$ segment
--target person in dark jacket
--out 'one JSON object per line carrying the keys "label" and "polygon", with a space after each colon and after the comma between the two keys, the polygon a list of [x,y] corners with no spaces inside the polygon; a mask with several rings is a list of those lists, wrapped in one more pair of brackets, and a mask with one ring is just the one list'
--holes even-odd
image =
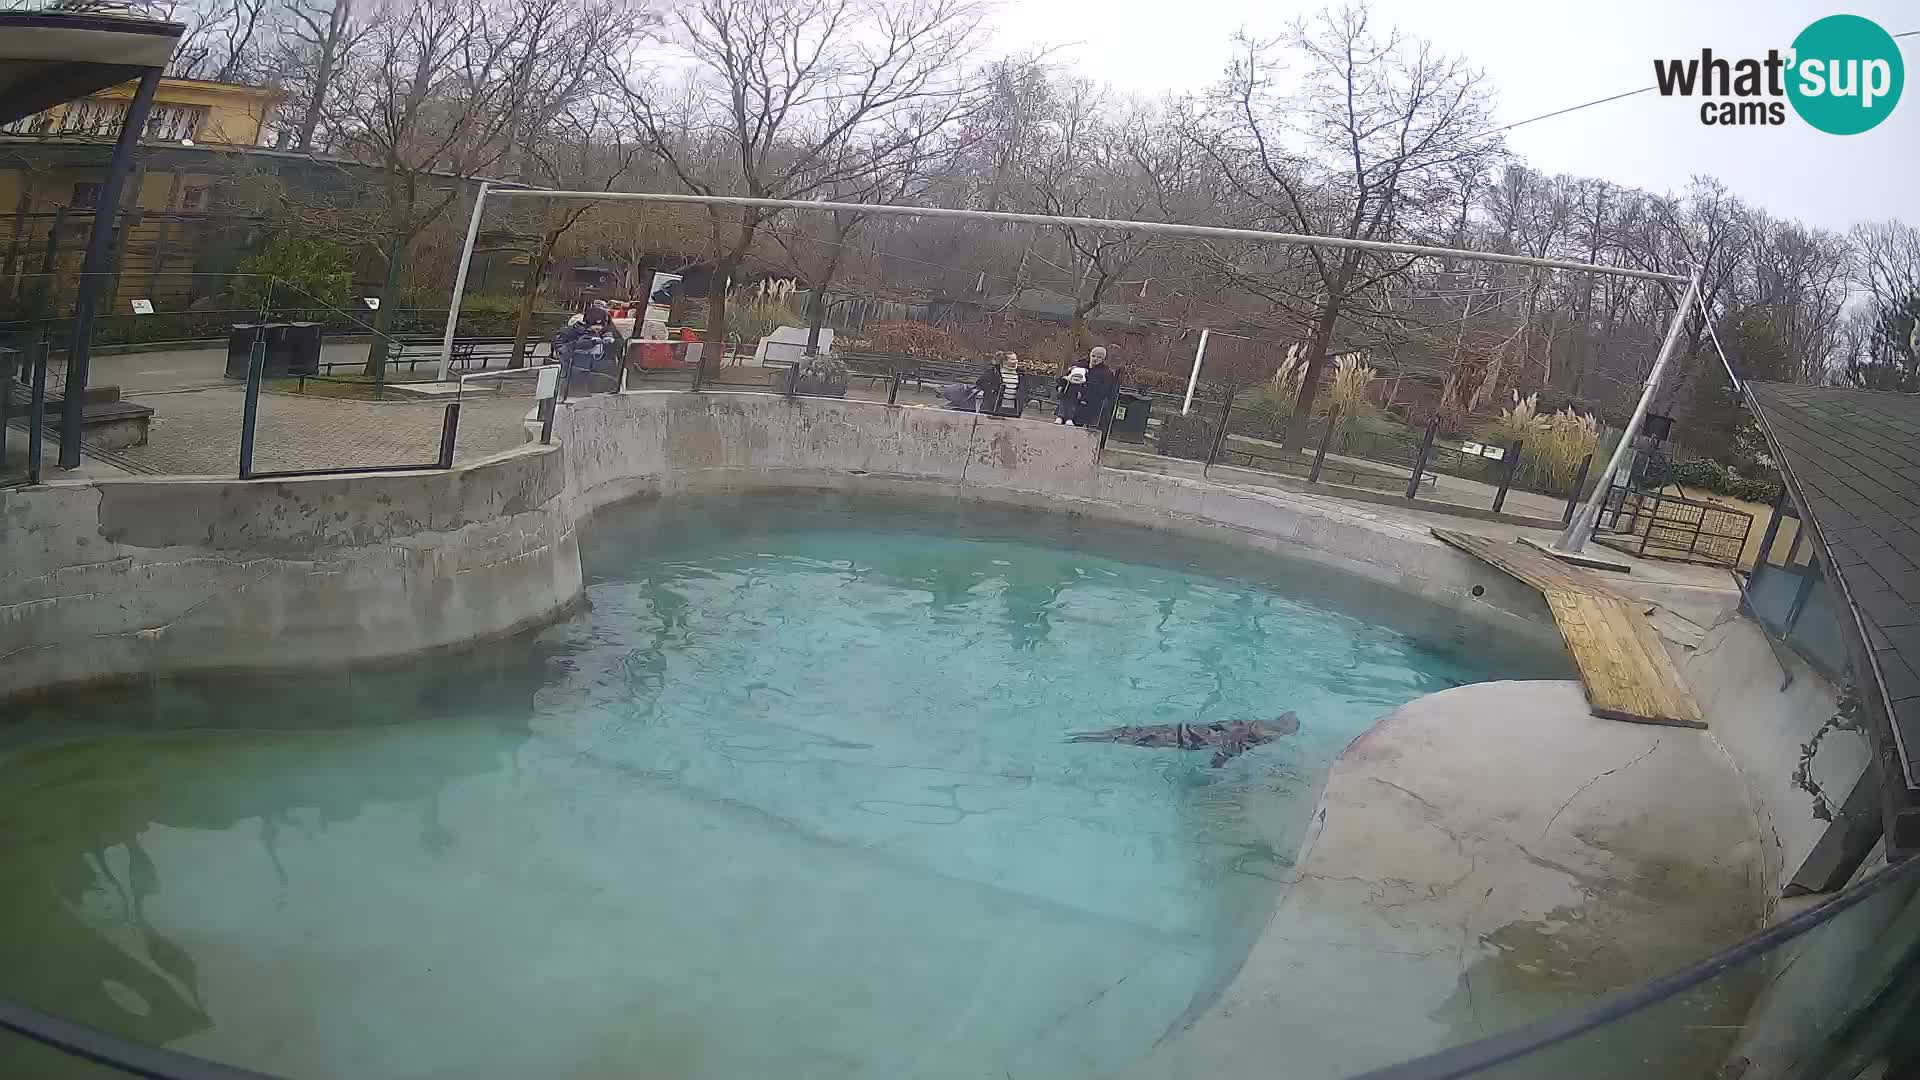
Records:
{"label": "person in dark jacket", "polygon": [[1111,410],[1118,384],[1118,375],[1107,363],[1107,348],[1095,347],[1089,355],[1087,376],[1073,422],[1081,427],[1099,427],[1104,423],[1107,413]]}
{"label": "person in dark jacket", "polygon": [[974,390],[979,394],[979,412],[998,414],[1004,389],[1001,355],[996,353],[992,357],[986,370],[978,377],[973,385]]}

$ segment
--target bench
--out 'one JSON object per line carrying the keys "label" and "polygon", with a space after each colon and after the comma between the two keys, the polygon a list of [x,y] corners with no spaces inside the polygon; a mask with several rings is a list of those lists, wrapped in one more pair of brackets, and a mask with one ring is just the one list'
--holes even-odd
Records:
{"label": "bench", "polygon": [[[82,439],[88,446],[101,450],[116,450],[147,444],[154,409],[121,399],[119,386],[89,386],[83,394]],[[31,387],[17,380],[11,383],[4,413],[4,420],[27,422],[27,414],[31,407]],[[50,396],[45,403],[45,423],[49,430],[60,431],[64,399]]]}
{"label": "bench", "polygon": [[[510,336],[495,337],[471,337],[454,339],[451,352],[452,372],[459,373],[487,370],[490,362],[498,360],[503,368],[511,360],[515,338]],[[417,372],[418,365],[424,363],[437,366],[440,362],[442,338],[421,335],[396,337],[389,348],[387,362],[390,367],[405,364],[409,372]],[[361,360],[329,361],[323,359],[318,365],[324,372],[336,367],[363,367]],[[543,344],[540,339],[529,337],[526,357],[531,361]]]}

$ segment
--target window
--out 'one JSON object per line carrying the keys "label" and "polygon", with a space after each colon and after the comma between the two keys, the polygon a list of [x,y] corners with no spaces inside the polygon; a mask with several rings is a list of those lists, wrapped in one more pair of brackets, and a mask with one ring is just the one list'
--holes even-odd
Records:
{"label": "window", "polygon": [[195,139],[208,112],[207,106],[169,105],[156,103],[151,110],[142,136],[145,141],[176,142]]}
{"label": "window", "polygon": [[76,182],[73,187],[70,206],[77,209],[93,209],[98,207],[101,191],[101,182]]}
{"label": "window", "polygon": [[126,102],[87,99],[82,99],[69,105],[61,117],[57,133],[104,137],[116,135],[121,126],[127,109]]}

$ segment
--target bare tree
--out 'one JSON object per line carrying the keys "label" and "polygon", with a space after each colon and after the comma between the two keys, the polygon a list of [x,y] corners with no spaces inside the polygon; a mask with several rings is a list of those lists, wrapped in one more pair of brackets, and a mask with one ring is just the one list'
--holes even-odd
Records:
{"label": "bare tree", "polygon": [[[906,151],[920,135],[908,117],[969,93],[963,69],[977,46],[981,11],[974,0],[701,0],[678,10],[672,20],[672,47],[691,64],[690,80],[678,94],[625,72],[624,88],[643,136],[681,186],[694,193],[781,199],[803,198],[852,182]],[[712,258],[707,335],[718,347],[702,351],[704,365],[717,359],[727,347],[726,292],[770,215],[764,209],[708,207]]]}
{"label": "bare tree", "polygon": [[[1486,137],[1490,106],[1480,75],[1459,59],[1437,55],[1424,43],[1373,34],[1365,7],[1349,7],[1298,23],[1278,42],[1237,36],[1235,56],[1213,98],[1213,125],[1197,145],[1212,156],[1261,219],[1298,232],[1374,241],[1445,234],[1451,222],[1449,183],[1463,167],[1484,169],[1500,151],[1497,141]],[[1411,260],[1376,256],[1358,250],[1311,247],[1295,257],[1312,291],[1305,296],[1242,279],[1277,305],[1300,302],[1309,314],[1305,376],[1286,436],[1288,445],[1304,445],[1315,397],[1341,317],[1353,304],[1411,265]],[[1303,90],[1291,100],[1275,96],[1274,85],[1282,45],[1307,62]]]}
{"label": "bare tree", "polygon": [[176,77],[231,82],[263,75],[265,46],[277,11],[276,0],[190,0],[173,8],[172,15],[189,26],[168,65],[168,74]]}
{"label": "bare tree", "polygon": [[375,170],[378,185],[370,191],[361,176],[344,176],[341,185],[315,192],[288,192],[286,204],[296,216],[377,253],[384,268],[383,303],[374,318],[375,338],[365,370],[370,377],[384,373],[390,317],[415,243],[504,153],[503,134],[513,115],[512,85],[503,75],[519,29],[511,11],[476,0],[422,0],[410,7],[379,16],[339,75],[338,111],[326,121],[337,134],[338,154]]}
{"label": "bare tree", "polygon": [[287,7],[288,28],[281,46],[283,84],[292,88],[289,103],[298,118],[282,134],[282,144],[304,153],[313,151],[322,120],[330,111],[340,112],[340,104],[333,99],[341,71],[350,64],[354,53],[374,24],[355,13],[354,0],[291,0]]}
{"label": "bare tree", "polygon": [[[626,139],[612,119],[606,99],[589,96],[543,122],[542,131],[519,147],[523,176],[557,189],[609,191],[627,178],[643,145]],[[540,217],[540,239],[529,263],[526,287],[517,313],[514,348],[508,366],[516,368],[524,365],[534,306],[556,249],[566,235],[594,208],[586,201],[563,203],[540,200],[533,203]]]}

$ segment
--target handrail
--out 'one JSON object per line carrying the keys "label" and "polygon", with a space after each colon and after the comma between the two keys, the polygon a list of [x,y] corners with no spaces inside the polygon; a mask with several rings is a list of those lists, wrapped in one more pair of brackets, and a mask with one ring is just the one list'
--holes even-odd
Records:
{"label": "handrail", "polygon": [[[1920,876],[1920,858],[1909,858],[1845,889],[1824,902],[1781,921],[1705,959],[1632,988],[1612,993],[1585,1008],[1567,1010],[1525,1026],[1411,1060],[1361,1074],[1352,1080],[1459,1080],[1575,1038],[1683,993],[1803,936],[1886,889]],[[273,1076],[123,1039],[6,999],[0,999],[0,1029],[95,1063],[150,1080],[278,1080]]]}
{"label": "handrail", "polygon": [[1826,901],[1783,920],[1703,960],[1631,988],[1615,992],[1586,1007],[1564,1011],[1528,1025],[1360,1075],[1351,1080],[1457,1080],[1511,1062],[1533,1052],[1561,1044],[1690,990],[1808,933],[1887,888],[1920,876],[1919,856],[1896,863],[1876,875],[1849,886]]}
{"label": "handrail", "polygon": [[278,1080],[272,1075],[236,1067],[122,1038],[61,1018],[20,1003],[0,998],[0,1028],[51,1048],[128,1075],[155,1080]]}

